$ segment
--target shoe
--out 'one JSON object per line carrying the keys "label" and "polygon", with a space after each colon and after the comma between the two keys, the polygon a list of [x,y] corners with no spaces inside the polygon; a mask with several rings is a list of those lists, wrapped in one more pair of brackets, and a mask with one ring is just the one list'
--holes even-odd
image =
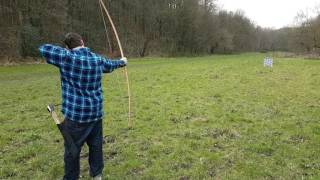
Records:
{"label": "shoe", "polygon": [[100,175],[102,174],[98,175],[94,177],[93,176],[93,180],[102,180],[102,175]]}

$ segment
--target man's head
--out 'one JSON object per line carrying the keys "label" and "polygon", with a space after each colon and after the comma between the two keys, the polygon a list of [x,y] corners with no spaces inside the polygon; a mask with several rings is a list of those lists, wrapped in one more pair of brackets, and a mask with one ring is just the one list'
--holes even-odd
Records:
{"label": "man's head", "polygon": [[67,47],[68,49],[72,49],[78,47],[84,46],[84,43],[82,38],[81,35],[77,34],[78,33],[74,33],[70,32],[72,33],[67,33],[65,36],[64,43]]}

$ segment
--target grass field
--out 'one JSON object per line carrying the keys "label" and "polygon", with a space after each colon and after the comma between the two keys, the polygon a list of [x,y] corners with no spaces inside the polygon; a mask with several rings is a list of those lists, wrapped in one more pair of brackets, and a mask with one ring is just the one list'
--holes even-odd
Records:
{"label": "grass field", "polygon": [[[132,130],[127,130],[127,105],[125,80],[122,71],[106,76],[104,80],[105,108],[104,131],[105,141],[104,150],[105,162],[104,177],[110,179],[240,179],[320,179],[320,61],[276,58],[274,68],[270,69],[263,68],[262,63],[265,54],[245,54],[241,55],[217,56],[196,58],[144,59],[131,61],[129,68],[132,91],[132,106],[134,126]],[[60,85],[58,70],[48,65],[29,65],[13,67],[0,67],[0,179],[60,179],[63,174],[63,145],[62,138],[45,108],[49,102],[60,103]],[[82,151],[82,178],[88,180],[87,146]]]}

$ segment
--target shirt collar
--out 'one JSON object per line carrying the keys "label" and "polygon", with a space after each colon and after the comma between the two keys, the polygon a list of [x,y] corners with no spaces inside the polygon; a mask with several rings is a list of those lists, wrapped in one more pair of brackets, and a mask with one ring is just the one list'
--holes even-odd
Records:
{"label": "shirt collar", "polygon": [[72,51],[87,50],[87,51],[91,50],[87,47],[81,46],[74,48],[73,47]]}

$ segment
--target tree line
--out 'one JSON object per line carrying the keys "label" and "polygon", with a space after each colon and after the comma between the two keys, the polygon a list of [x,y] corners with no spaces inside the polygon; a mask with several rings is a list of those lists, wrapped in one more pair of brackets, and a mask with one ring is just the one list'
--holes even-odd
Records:
{"label": "tree line", "polygon": [[[166,56],[189,55],[218,54],[224,54],[254,51],[268,51],[319,52],[320,44],[320,16],[310,19],[300,14],[300,24],[295,27],[288,27],[277,30],[262,28],[256,25],[241,11],[229,12],[218,8],[215,0],[104,0],[114,20],[127,56]],[[57,0],[53,1],[49,0],[0,0],[0,59],[13,58],[38,57],[37,47],[43,43],[50,43],[61,44],[66,32],[77,32],[83,36],[87,46],[100,53],[105,53],[116,50],[116,43],[109,24],[107,20],[107,33],[105,32],[98,0]]]}

